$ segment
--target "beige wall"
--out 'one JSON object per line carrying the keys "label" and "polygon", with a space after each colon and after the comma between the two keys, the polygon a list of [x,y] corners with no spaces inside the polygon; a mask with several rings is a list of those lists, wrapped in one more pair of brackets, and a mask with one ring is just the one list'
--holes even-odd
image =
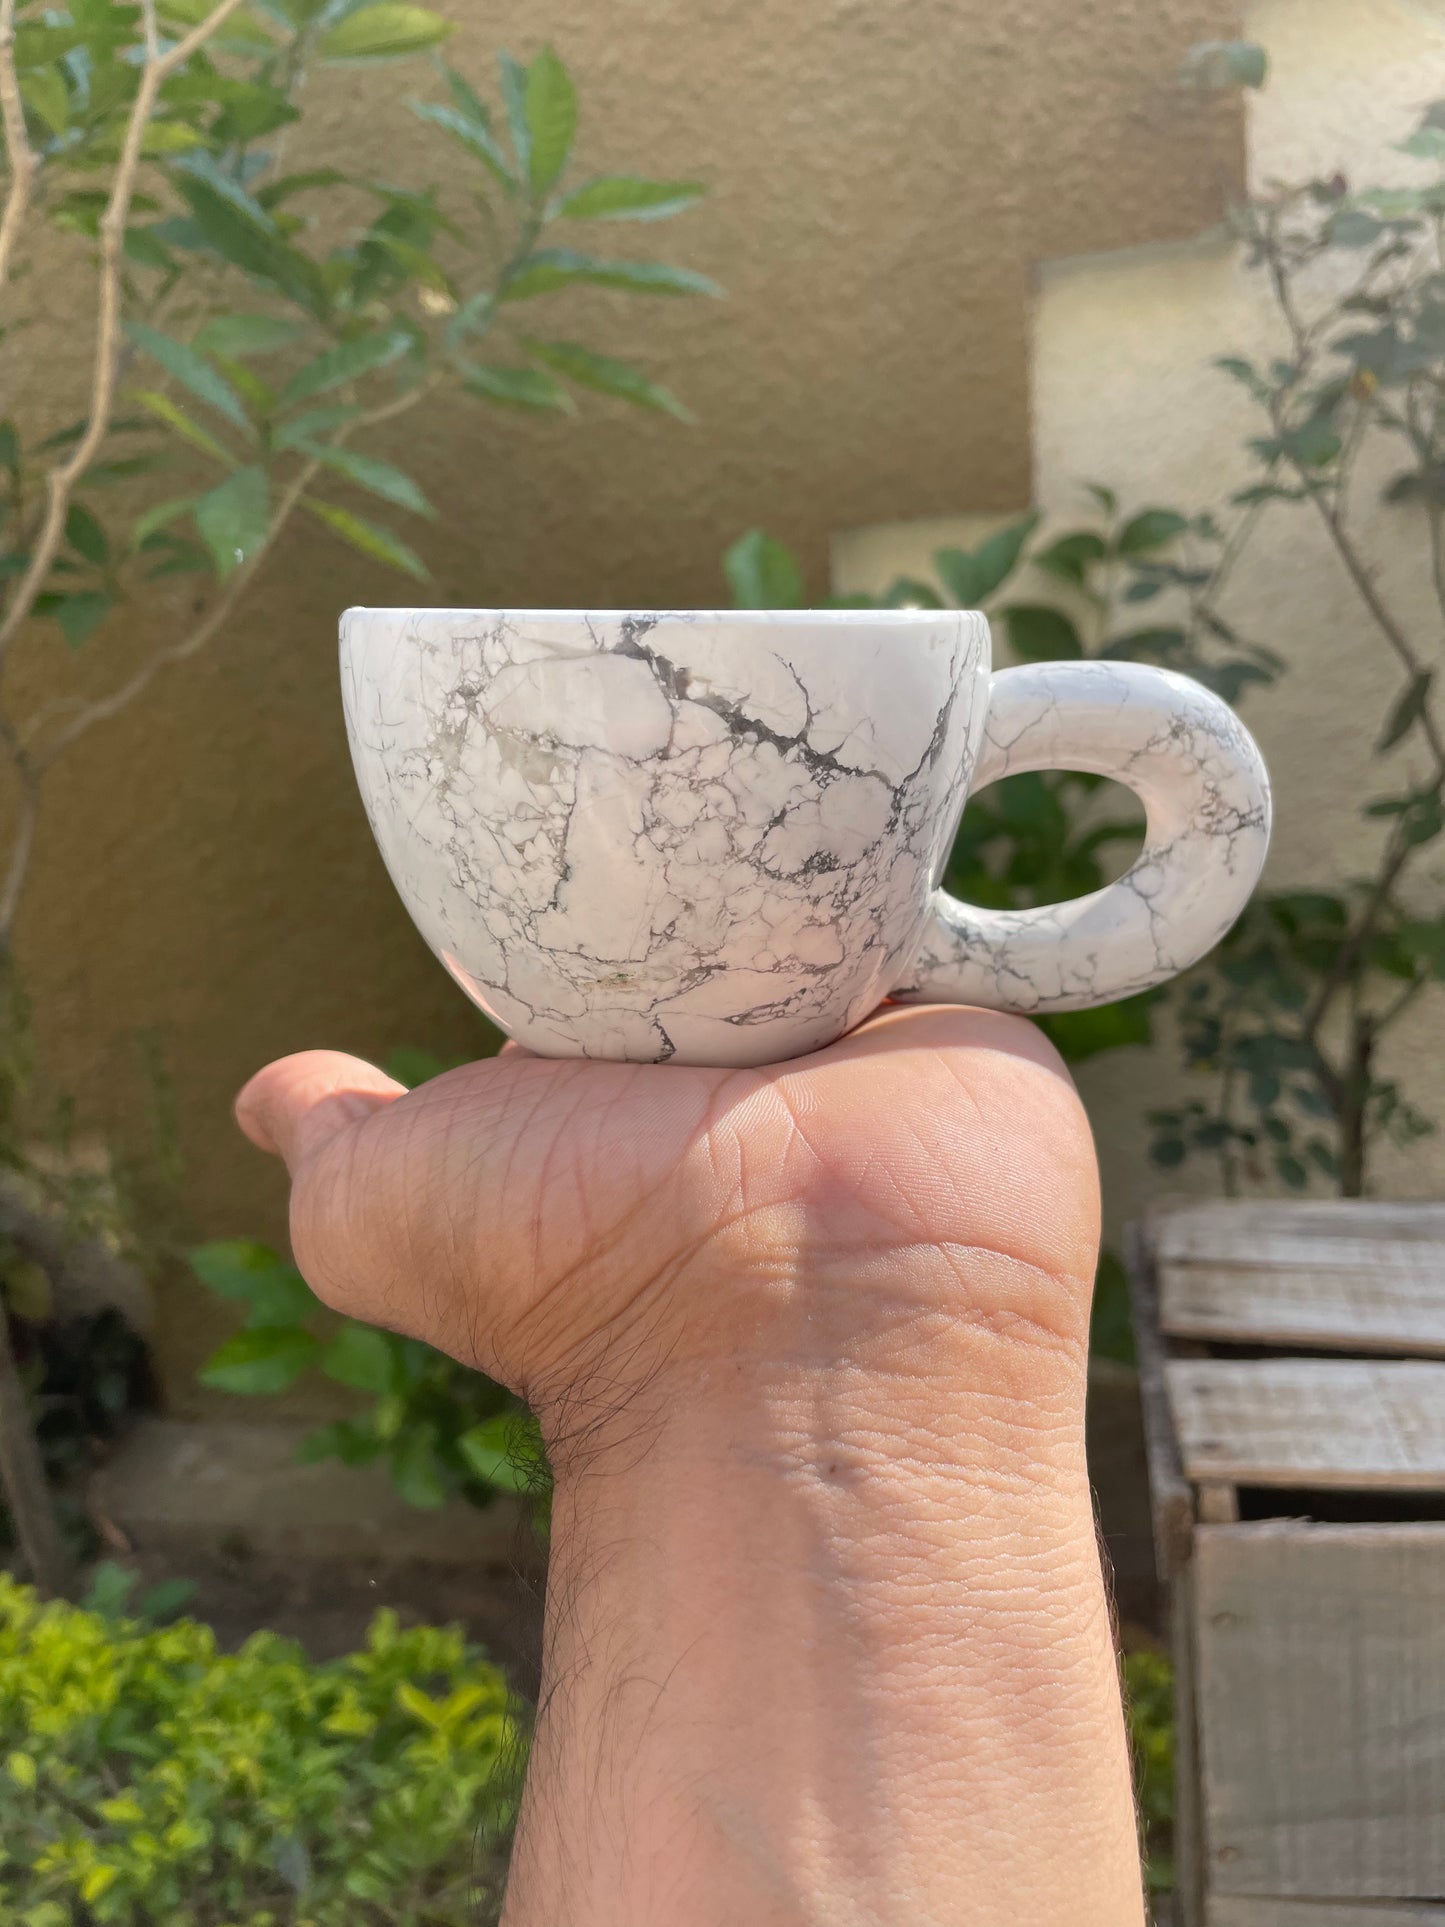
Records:
{"label": "beige wall", "polygon": [[[1246,394],[1209,364],[1222,352],[1263,359],[1286,350],[1258,279],[1219,234],[1042,264],[1029,327],[1036,500],[1059,519],[1087,516],[1084,481],[1111,483],[1126,502],[1216,508],[1250,477],[1242,445],[1261,428]],[[1246,714],[1268,758],[1276,794],[1276,828],[1267,879],[1278,886],[1335,885],[1372,867],[1379,829],[1358,818],[1358,801],[1388,787],[1371,748],[1399,682],[1322,532],[1296,508],[1268,509],[1230,587],[1223,611],[1242,630],[1279,648],[1292,668],[1275,690],[1249,697]],[[1246,31],[1271,52],[1271,83],[1252,102],[1247,133],[1249,177],[1258,185],[1341,168],[1356,183],[1409,180],[1418,165],[1393,151],[1430,100],[1445,97],[1445,7],[1392,0],[1259,0],[1246,11]],[[1141,1154],[1141,1114],[1196,1093],[1169,1047],[1111,1055],[1081,1069],[1081,1081],[1099,1139],[1108,1223],[1114,1229],[1162,1185]],[[1382,587],[1429,657],[1439,628],[1422,516],[1380,502],[1380,486],[1401,464],[1383,456],[1362,462],[1353,490],[1367,551],[1380,562]],[[873,587],[899,569],[916,570],[941,541],[977,538],[977,516],[856,531],[835,542],[835,573],[847,588]],[[1381,1060],[1427,1111],[1437,1111],[1445,1051],[1445,997],[1436,996],[1394,1034]],[[1377,1164],[1380,1189],[1398,1197],[1445,1193],[1445,1129],[1401,1153],[1385,1147]],[[1213,1173],[1202,1163],[1182,1173],[1185,1184],[1211,1189]],[[1437,900],[1444,885],[1437,866],[1425,889]]]}
{"label": "beige wall", "polygon": [[[702,212],[639,239],[709,271],[731,290],[724,305],[592,306],[599,345],[638,346],[700,416],[692,431],[597,406],[577,425],[440,409],[406,433],[405,456],[445,515],[420,536],[440,602],[706,604],[720,597],[719,552],[745,526],[761,523],[798,546],[821,582],[830,531],[894,518],[1011,507],[1029,495],[1026,306],[1035,261],[1186,233],[1217,216],[1238,163],[1238,126],[1229,112],[1180,95],[1171,77],[1192,40],[1233,30],[1235,9],[1219,0],[1025,0],[1005,8],[975,0],[763,0],[559,0],[551,7],[449,3],[458,60],[479,75],[499,42],[526,54],[545,32],[575,68],[584,103],[581,164],[704,177],[715,191]],[[319,1043],[375,1055],[402,1041],[462,1052],[474,1033],[468,1009],[417,940],[384,878],[353,790],[340,724],[333,659],[336,612],[349,602],[404,600],[407,586],[310,533],[296,535],[213,653],[177,671],[54,780],[21,941],[49,1066],[101,1123],[124,1116],[133,1033],[159,1026],[175,1071],[195,1230],[282,1234],[279,1176],[236,1140],[227,1110],[237,1084],[268,1056]],[[317,83],[308,138],[317,155],[375,165],[381,128],[388,174],[415,178],[444,158],[395,100],[423,83],[404,67]],[[43,284],[30,400],[52,400],[56,370],[79,361],[83,287],[74,277]],[[174,1283],[164,1291],[160,1340],[173,1403],[191,1403],[190,1372],[217,1329],[208,1300]]]}

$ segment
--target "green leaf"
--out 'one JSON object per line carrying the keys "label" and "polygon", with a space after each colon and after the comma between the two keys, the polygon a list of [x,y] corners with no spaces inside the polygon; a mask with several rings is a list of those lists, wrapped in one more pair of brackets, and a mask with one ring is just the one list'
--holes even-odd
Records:
{"label": "green leaf", "polygon": [[565,389],[549,374],[542,370],[485,363],[465,363],[464,368],[464,387],[471,393],[488,400],[506,405],[544,411],[575,412],[575,405]]}
{"label": "green leaf", "polygon": [[247,1306],[249,1328],[292,1327],[303,1325],[317,1309],[317,1302],[298,1270],[271,1248],[254,1241],[229,1240],[193,1247],[186,1256],[196,1277],[219,1296]]}
{"label": "green leaf", "polygon": [[513,1415],[502,1413],[474,1426],[457,1438],[457,1447],[472,1474],[484,1483],[497,1490],[512,1494],[526,1493],[535,1483],[537,1468],[522,1448],[521,1429]]}
{"label": "green leaf", "polygon": [[72,502],[67,512],[65,527],[65,540],[85,559],[98,568],[105,569],[110,559],[110,544],[104,528],[91,510],[81,503]]}
{"label": "green leaf", "polygon": [[263,1327],[239,1333],[224,1344],[199,1372],[200,1381],[219,1390],[242,1394],[274,1394],[285,1390],[320,1358],[321,1343],[307,1331],[283,1327]]}
{"label": "green leaf", "polygon": [[786,546],[754,528],[738,539],[725,553],[723,569],[733,593],[733,606],[742,609],[788,609],[804,606],[804,583],[798,563]]}
{"label": "green leaf", "polygon": [[628,363],[588,349],[580,344],[523,338],[527,351],[578,385],[690,422],[695,418],[671,392],[653,382],[639,369]]}
{"label": "green leaf", "polygon": [[1445,129],[1428,124],[1422,124],[1405,141],[1398,143],[1398,151],[1413,157],[1438,164],[1445,161]]}
{"label": "green leaf", "polygon": [[1153,508],[1142,511],[1127,522],[1118,535],[1116,546],[1118,554],[1126,556],[1143,554],[1163,547],[1187,531],[1189,524],[1186,517],[1170,509]]}
{"label": "green leaf", "polygon": [[69,117],[69,93],[60,69],[52,67],[35,70],[24,75],[20,81],[20,91],[26,107],[43,123],[51,135],[59,137],[65,132]]}
{"label": "green leaf", "polygon": [[312,314],[323,315],[329,305],[325,283],[314,261],[290,245],[268,211],[231,176],[222,172],[210,155],[198,155],[174,166],[170,176],[189,207],[193,221],[205,243],[223,259],[252,276],[268,282]]}
{"label": "green leaf", "polygon": [[307,332],[303,324],[263,314],[218,316],[204,324],[197,332],[193,345],[204,353],[239,359],[276,352],[293,344]]}
{"label": "green leaf", "polygon": [[504,49],[498,53],[499,82],[514,150],[521,175],[530,179],[530,133],[526,110],[527,69]]}
{"label": "green leaf", "polygon": [[608,176],[596,179],[575,190],[563,200],[557,210],[558,217],[582,220],[596,219],[650,221],[669,217],[695,203],[706,192],[701,183],[687,181],[658,181],[635,176]]}
{"label": "green leaf", "polygon": [[193,509],[197,497],[193,493],[155,503],[137,519],[131,530],[128,545],[132,553],[140,551],[149,537]]}
{"label": "green leaf", "polygon": [[1083,646],[1074,623],[1062,612],[1046,605],[1009,605],[1001,613],[1011,652],[1019,662],[1037,662],[1077,659],[1083,655]]}
{"label": "green leaf", "polygon": [[423,580],[428,579],[428,571],[419,556],[389,530],[374,524],[340,507],[307,496],[305,506],[345,541],[364,554]]}
{"label": "green leaf", "polygon": [[498,298],[507,301],[529,298],[575,283],[589,283],[636,293],[721,296],[722,290],[707,277],[690,270],[650,261],[608,260],[560,249],[538,251],[503,285]]}
{"label": "green leaf", "polygon": [[176,1577],[164,1581],[147,1591],[137,1602],[135,1615],[150,1625],[160,1626],[175,1618],[196,1593],[196,1582],[184,1578]]}
{"label": "green leaf", "polygon": [[147,126],[142,141],[142,153],[148,158],[188,151],[207,145],[206,138],[200,131],[185,121],[175,120],[153,120]]}
{"label": "green leaf", "polygon": [[398,328],[360,336],[336,344],[297,371],[283,391],[281,401],[287,406],[306,400],[389,365],[406,352],[411,343],[410,335]]}
{"label": "green leaf", "polygon": [[444,1505],[447,1495],[445,1482],[435,1451],[433,1427],[424,1426],[409,1432],[393,1446],[390,1456],[390,1469],[393,1482],[398,1492],[407,1503],[419,1508],[434,1509]]}
{"label": "green leaf", "polygon": [[1079,1062],[1105,1051],[1129,1045],[1144,1045],[1151,1042],[1153,994],[1147,993],[1094,1009],[1057,1013],[1040,1020],[1041,1026],[1068,1063]]}
{"label": "green leaf", "polygon": [[179,437],[228,469],[236,467],[236,459],[219,441],[193,420],[169,397],[158,391],[143,390],[135,393],[132,399],[171,428]]}
{"label": "green leaf", "polygon": [[386,1074],[409,1089],[414,1089],[467,1060],[444,1060],[433,1053],[416,1046],[399,1046],[387,1055],[382,1066]]}
{"label": "green leaf", "polygon": [[515,186],[515,178],[503,151],[488,124],[472,120],[457,109],[440,104],[412,102],[412,110],[418,117],[447,131],[485,165],[502,186],[510,190]]}
{"label": "green leaf", "polygon": [[320,1367],[331,1380],[377,1397],[390,1392],[395,1388],[395,1349],[399,1341],[382,1331],[361,1323],[347,1321],[326,1349]]}
{"label": "green leaf", "polygon": [[343,447],[301,440],[292,445],[370,492],[400,507],[425,516],[434,516],[436,512],[413,479],[385,459]]}
{"label": "green leaf", "polygon": [[58,26],[23,23],[16,26],[14,34],[14,53],[17,69],[22,73],[49,67],[85,43],[85,34],[73,25]]}
{"label": "green leaf", "polygon": [[1415,675],[1392,707],[1375,747],[1375,754],[1384,753],[1393,747],[1413,728],[1425,718],[1433,680],[1433,670],[1422,670]]}
{"label": "green leaf", "polygon": [[193,348],[142,323],[132,321],[125,324],[128,337],[196,397],[237,426],[249,431],[251,424],[242,403],[236,393],[205,357]]}
{"label": "green leaf", "polygon": [[257,464],[238,469],[197,501],[194,511],[194,522],[223,580],[263,546],[269,533],[269,483],[265,471]]}
{"label": "green leaf", "polygon": [[889,583],[881,598],[882,606],[893,609],[922,608],[942,609],[946,606],[942,598],[930,584],[917,578],[901,576]]}
{"label": "green leaf", "polygon": [[334,167],[324,167],[284,175],[257,188],[256,197],[257,203],[269,212],[297,194],[314,189],[353,184],[353,177]]}
{"label": "green leaf", "polygon": [[1183,64],[1183,77],[1191,83],[1213,91],[1224,91],[1237,87],[1256,89],[1264,87],[1268,72],[1268,57],[1264,48],[1256,43],[1237,39],[1204,41],[1190,48]]}
{"label": "green leaf", "polygon": [[1091,1310],[1089,1349],[1091,1356],[1107,1358],[1128,1366],[1137,1365],[1125,1268],[1115,1253],[1104,1249],[1100,1254],[1094,1287]]}
{"label": "green leaf", "polygon": [[1033,564],[1058,578],[1081,586],[1086,583],[1091,567],[1104,559],[1108,552],[1106,541],[1098,532],[1087,530],[1064,535],[1033,555]]}
{"label": "green leaf", "polygon": [[395,4],[389,0],[355,11],[322,36],[316,51],[326,60],[362,60],[395,58],[435,47],[453,32],[453,24],[428,8],[410,4]]}
{"label": "green leaf", "polygon": [[1279,437],[1276,443],[1264,442],[1255,445],[1266,459],[1276,450],[1306,468],[1325,467],[1341,453],[1342,441],[1327,416],[1315,415]]}
{"label": "green leaf", "polygon": [[934,566],[949,593],[960,606],[966,608],[979,608],[1016,569],[1028,540],[1039,520],[1037,513],[1030,513],[990,536],[972,551],[951,548],[939,550],[934,557]]}
{"label": "green leaf", "polygon": [[67,593],[48,592],[37,597],[35,607],[38,614],[54,619],[60,627],[69,647],[79,648],[103,621],[113,606],[113,598],[108,592],[96,590]]}
{"label": "green leaf", "polygon": [[527,67],[523,107],[529,136],[528,177],[534,193],[543,194],[554,185],[564,169],[576,131],[577,115],[576,91],[568,70],[549,45]]}
{"label": "green leaf", "polygon": [[304,412],[292,418],[278,428],[273,436],[273,446],[278,450],[298,447],[331,434],[336,428],[358,419],[364,411],[359,406],[348,404],[335,404]]}

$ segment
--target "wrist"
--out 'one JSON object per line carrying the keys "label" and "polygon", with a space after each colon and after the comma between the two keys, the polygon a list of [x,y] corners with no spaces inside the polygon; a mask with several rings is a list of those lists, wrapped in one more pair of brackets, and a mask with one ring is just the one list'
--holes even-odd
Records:
{"label": "wrist", "polygon": [[[643,1927],[746,1917],[758,1927],[943,1922],[1129,1927],[1142,1918],[1117,1686],[1082,1450],[1082,1354],[1019,1307],[1041,1288],[1036,1278],[992,1276],[988,1317],[962,1316],[940,1303],[936,1278],[894,1266],[885,1280],[866,1267],[812,1278],[807,1292],[764,1290],[728,1352],[659,1353],[608,1423],[579,1424],[582,1408],[561,1409],[545,1696],[518,1870],[516,1927],[556,1918]],[[1031,1841],[1042,1832],[1073,1842],[1100,1870],[1082,1893],[1030,1884]],[[585,1812],[587,1880],[568,1893],[547,1856],[561,1813]],[[593,1784],[599,1758],[624,1762],[606,1797]],[[622,1811],[633,1816],[625,1848],[614,1843]]]}

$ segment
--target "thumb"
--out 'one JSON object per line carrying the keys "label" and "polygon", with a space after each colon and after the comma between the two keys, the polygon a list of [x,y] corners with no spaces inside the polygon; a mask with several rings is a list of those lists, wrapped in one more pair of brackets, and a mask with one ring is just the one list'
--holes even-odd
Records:
{"label": "thumb", "polygon": [[342,1131],[404,1095],[407,1088],[363,1060],[338,1053],[318,1050],[299,1053],[273,1062],[249,1080],[236,1099],[235,1113],[242,1132],[260,1149],[279,1155],[292,1173]]}

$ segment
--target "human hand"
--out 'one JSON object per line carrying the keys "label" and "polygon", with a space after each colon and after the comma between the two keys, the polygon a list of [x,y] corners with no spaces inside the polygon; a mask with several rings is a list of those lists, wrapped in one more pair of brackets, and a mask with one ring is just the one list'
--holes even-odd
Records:
{"label": "human hand", "polygon": [[1093,1927],[1139,1927],[1144,1913],[1115,1665],[1083,1456],[1082,1415],[1098,1196],[1089,1130],[1066,1073],[1042,1035],[1021,1021],[974,1009],[889,1009],[826,1051],[749,1072],[543,1060],[512,1049],[408,1093],[357,1060],[313,1052],[272,1065],[240,1097],[243,1128],[291,1167],[294,1253],[318,1295],[342,1311],[422,1337],[515,1387],[536,1407],[557,1475],[541,1701],[504,1919],[514,1927]]}
{"label": "human hand", "polygon": [[[909,1335],[942,1323],[1008,1342],[1007,1363],[990,1351],[989,1369],[1028,1394],[1049,1374],[1077,1377],[1086,1341],[1088,1295],[1097,1244],[1097,1190],[1088,1124],[1054,1051],[1032,1026],[988,1011],[888,1009],[834,1046],[797,1061],[750,1071],[546,1060],[512,1048],[408,1092],[369,1064],[328,1052],[306,1052],[268,1066],[242,1091],[237,1112],[248,1137],[284,1157],[292,1173],[292,1237],[297,1262],[320,1297],[339,1311],[422,1338],[520,1391],[544,1410],[600,1369],[617,1400],[660,1372],[685,1380],[743,1359],[800,1355],[811,1325],[894,1351]],[[945,1347],[937,1364],[952,1371],[957,1354]]]}

